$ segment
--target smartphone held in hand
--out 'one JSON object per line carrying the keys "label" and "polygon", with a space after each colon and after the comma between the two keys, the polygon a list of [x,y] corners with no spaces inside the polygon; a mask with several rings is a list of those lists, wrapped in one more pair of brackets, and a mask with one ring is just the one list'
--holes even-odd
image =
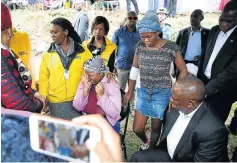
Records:
{"label": "smartphone held in hand", "polygon": [[100,162],[99,157],[93,152],[89,152],[86,147],[85,143],[87,139],[93,140],[96,142],[100,142],[101,138],[101,134],[99,129],[95,127],[89,126],[82,126],[75,124],[70,121],[54,118],[38,114],[35,114],[30,117],[30,133],[31,145],[32,149],[38,152],[55,157],[65,160],[69,161],[92,162]]}

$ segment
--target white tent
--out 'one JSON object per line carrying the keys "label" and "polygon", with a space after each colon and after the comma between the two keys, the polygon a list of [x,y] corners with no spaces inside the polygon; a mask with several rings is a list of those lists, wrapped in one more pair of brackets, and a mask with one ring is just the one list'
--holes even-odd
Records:
{"label": "white tent", "polygon": [[[213,12],[218,11],[219,5],[221,0],[177,0],[177,13],[190,12],[191,12],[196,9],[201,9],[205,12]],[[146,12],[148,9],[148,0],[137,0],[138,4],[138,5],[140,12]],[[126,0],[119,0],[120,2],[121,9],[126,10]],[[164,1],[165,0],[159,0],[159,7],[163,7]],[[132,10],[134,10],[133,5],[131,2],[131,6]]]}

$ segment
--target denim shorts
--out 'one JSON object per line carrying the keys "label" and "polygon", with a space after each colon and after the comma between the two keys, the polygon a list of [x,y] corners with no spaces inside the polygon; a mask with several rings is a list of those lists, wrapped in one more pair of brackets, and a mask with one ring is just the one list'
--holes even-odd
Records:
{"label": "denim shorts", "polygon": [[148,90],[150,89],[143,87],[139,87],[141,88],[137,88],[137,93],[136,108],[142,115],[147,116],[153,118],[162,120],[164,116],[164,112],[167,107],[168,106],[171,94],[171,88],[153,88],[152,90]]}

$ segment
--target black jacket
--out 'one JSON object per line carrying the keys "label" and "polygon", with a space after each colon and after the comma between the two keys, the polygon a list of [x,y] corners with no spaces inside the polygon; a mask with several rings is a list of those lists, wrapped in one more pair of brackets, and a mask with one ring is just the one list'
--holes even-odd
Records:
{"label": "black jacket", "polygon": [[[181,30],[178,35],[176,40],[176,44],[181,48],[181,53],[184,59],[185,57],[185,56],[187,48],[189,38],[191,31],[191,27],[187,27],[187,28]],[[206,48],[205,47],[207,41],[208,35],[210,30],[206,28],[202,27],[201,28],[201,44],[202,50]]]}
{"label": "black jacket", "polygon": [[[225,126],[209,108],[207,103],[203,102],[197,111],[193,116],[183,134],[174,152],[173,161],[197,162],[228,161],[227,142],[228,144],[228,132]],[[166,114],[166,119],[159,146],[162,148],[167,148],[167,137],[169,133],[176,121],[179,115],[178,111],[174,109]]]}
{"label": "black jacket", "polygon": [[200,66],[199,69],[198,76],[206,85],[206,90],[207,98],[214,108],[219,114],[224,121],[228,116],[231,106],[237,99],[237,28],[234,30],[218,53],[213,63],[211,71],[211,75],[210,80],[206,78],[204,73],[214,48],[220,30],[219,26],[214,26],[211,30],[209,34],[206,50],[202,53]]}

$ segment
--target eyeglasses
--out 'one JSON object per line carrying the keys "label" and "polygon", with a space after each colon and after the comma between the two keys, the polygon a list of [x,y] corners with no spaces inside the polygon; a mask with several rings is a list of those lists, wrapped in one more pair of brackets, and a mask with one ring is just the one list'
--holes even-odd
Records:
{"label": "eyeglasses", "polygon": [[129,20],[133,20],[131,19],[136,20],[139,18],[135,17],[128,17]]}

